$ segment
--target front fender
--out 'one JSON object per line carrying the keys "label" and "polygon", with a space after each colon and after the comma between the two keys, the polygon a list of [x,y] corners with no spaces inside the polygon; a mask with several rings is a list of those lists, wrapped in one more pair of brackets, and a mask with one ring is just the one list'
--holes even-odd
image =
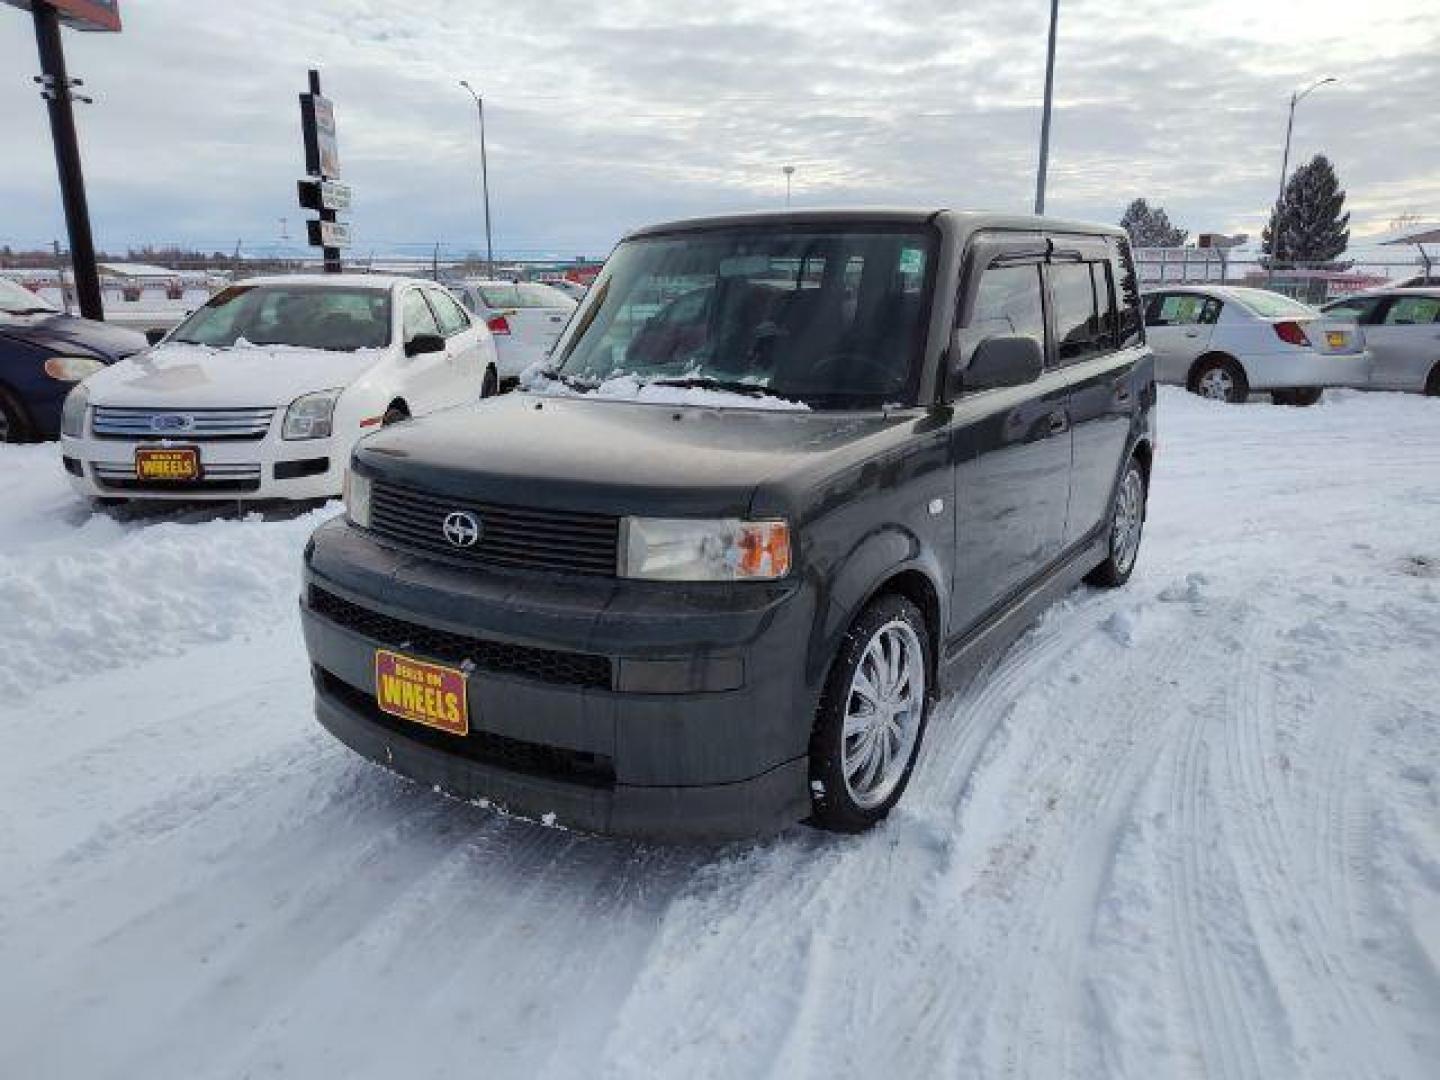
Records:
{"label": "front fender", "polygon": [[892,523],[867,534],[850,550],[828,574],[828,582],[818,582],[815,620],[807,662],[807,683],[821,685],[845,634],[866,605],[887,583],[903,573],[917,572],[927,581],[935,601],[936,637],[943,639],[944,627],[948,625],[949,593],[948,578],[935,555],[911,530]]}

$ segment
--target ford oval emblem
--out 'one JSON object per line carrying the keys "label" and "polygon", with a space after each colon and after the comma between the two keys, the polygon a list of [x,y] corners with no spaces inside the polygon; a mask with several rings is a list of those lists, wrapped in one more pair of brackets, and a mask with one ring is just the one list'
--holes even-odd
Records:
{"label": "ford oval emblem", "polygon": [[443,535],[450,544],[458,548],[469,548],[478,543],[482,532],[481,523],[477,516],[465,511],[454,511],[447,515],[443,524]]}
{"label": "ford oval emblem", "polygon": [[194,427],[195,421],[193,416],[186,414],[157,414],[150,417],[150,426],[153,431],[160,432],[178,432],[189,431]]}

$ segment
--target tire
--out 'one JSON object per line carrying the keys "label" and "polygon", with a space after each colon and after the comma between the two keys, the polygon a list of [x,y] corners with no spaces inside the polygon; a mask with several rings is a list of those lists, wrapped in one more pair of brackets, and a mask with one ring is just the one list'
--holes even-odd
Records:
{"label": "tire", "polygon": [[1424,391],[1427,396],[1440,397],[1440,364],[1437,364],[1429,374]]}
{"label": "tire", "polygon": [[1323,388],[1297,388],[1288,390],[1279,390],[1272,392],[1272,399],[1275,404],[1294,407],[1309,407],[1318,403],[1323,395]]}
{"label": "tire", "polygon": [[24,407],[6,388],[0,386],[0,443],[14,443],[31,441],[33,435],[33,430]]}
{"label": "tire", "polygon": [[498,374],[493,366],[486,369],[482,382],[480,397],[483,399],[495,396],[499,391],[499,381]]}
{"label": "tire", "polygon": [[386,410],[382,417],[382,428],[411,418],[407,410],[402,404],[392,403]]}
{"label": "tire", "polygon": [[1189,387],[1197,395],[1214,400],[1221,400],[1232,403],[1243,403],[1249,396],[1248,381],[1241,366],[1229,357],[1217,357],[1204,361],[1196,368]]}
{"label": "tire", "polygon": [[1136,457],[1131,457],[1117,487],[1113,501],[1106,560],[1087,575],[1086,582],[1099,587],[1112,588],[1123,586],[1129,579],[1134,568],[1142,538],[1147,506],[1148,490],[1143,469]]}
{"label": "tire", "polygon": [[[811,826],[845,834],[863,832],[883,820],[904,793],[918,756],[933,696],[931,682],[933,645],[923,615],[913,602],[897,594],[880,596],[864,609],[844,638],[827,679],[812,732],[810,750]],[[900,710],[876,711],[871,694],[884,706],[901,702]],[[852,734],[845,735],[848,717]],[[866,716],[885,718],[867,722]]]}

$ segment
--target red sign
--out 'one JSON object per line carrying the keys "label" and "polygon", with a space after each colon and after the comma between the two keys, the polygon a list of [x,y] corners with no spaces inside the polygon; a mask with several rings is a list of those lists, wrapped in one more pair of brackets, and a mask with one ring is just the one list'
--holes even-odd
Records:
{"label": "red sign", "polygon": [[[34,0],[34,2],[44,2],[56,10],[60,20],[63,24],[77,30],[118,32],[122,29],[117,0]],[[0,0],[11,5],[29,11],[32,7],[32,0]]]}

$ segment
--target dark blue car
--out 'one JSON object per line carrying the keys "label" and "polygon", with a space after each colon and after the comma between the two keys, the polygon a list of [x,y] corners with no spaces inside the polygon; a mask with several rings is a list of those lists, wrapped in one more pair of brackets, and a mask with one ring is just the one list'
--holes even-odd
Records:
{"label": "dark blue car", "polygon": [[62,313],[28,290],[0,276],[0,443],[58,438],[63,400],[74,384],[100,368],[148,347],[143,334]]}

